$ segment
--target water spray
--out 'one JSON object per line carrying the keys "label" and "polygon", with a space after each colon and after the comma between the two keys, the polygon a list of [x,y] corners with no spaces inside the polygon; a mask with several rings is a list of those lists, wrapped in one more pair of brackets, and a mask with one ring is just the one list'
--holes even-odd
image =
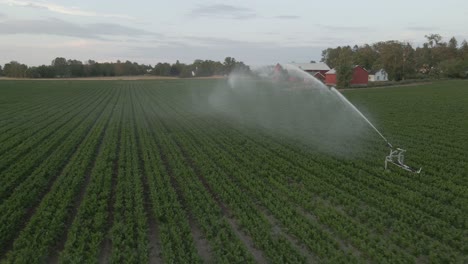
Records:
{"label": "water spray", "polygon": [[[255,77],[234,73],[229,76],[228,83],[231,89],[228,93],[223,93],[219,89],[218,94],[211,97],[211,102],[215,107],[223,109],[232,102],[235,107],[227,109],[227,113],[236,118],[243,121],[253,120],[256,124],[275,131],[284,131],[290,135],[299,136],[311,143],[318,149],[324,151],[330,151],[334,154],[341,154],[349,149],[343,149],[343,144],[353,137],[361,134],[361,129],[365,126],[364,122],[354,122],[363,119],[384,141],[390,150],[390,154],[385,158],[385,170],[389,162],[405,170],[418,174],[422,169],[416,170],[404,164],[404,154],[406,150],[394,147],[376,127],[350,102],[338,91],[334,88],[329,89],[325,84],[307,72],[294,65],[288,64],[278,65],[259,68],[254,70]],[[278,102],[281,104],[285,98],[299,101],[290,101],[285,113],[273,110]],[[292,120],[305,124],[310,124],[310,126],[302,126],[298,129],[283,130],[283,124],[291,124]],[[261,90],[251,89],[258,86],[271,88],[274,92],[262,97],[262,93],[256,93]],[[289,97],[281,94],[294,91],[298,92]],[[335,109],[339,101],[344,107]],[[350,108],[355,114],[350,117]],[[304,97],[298,97],[303,90]],[[312,95],[311,100],[305,95]],[[309,128],[311,133],[307,132]]]}
{"label": "water spray", "polygon": [[419,174],[423,168],[415,169],[410,167],[404,163],[404,154],[406,150],[399,148],[394,149],[392,145],[383,135],[364,115],[350,102],[338,91],[333,87],[329,89],[339,97],[341,101],[353,109],[357,113],[375,130],[386,143],[390,149],[390,153],[385,159],[385,169],[387,169],[389,162],[407,171]]}
{"label": "water spray", "polygon": [[333,87],[331,89],[332,93],[333,92],[339,97],[341,101],[348,105],[350,107],[364,119],[380,136],[387,144],[392,150],[393,146],[392,145],[383,135],[367,118],[351,103],[339,92]]}

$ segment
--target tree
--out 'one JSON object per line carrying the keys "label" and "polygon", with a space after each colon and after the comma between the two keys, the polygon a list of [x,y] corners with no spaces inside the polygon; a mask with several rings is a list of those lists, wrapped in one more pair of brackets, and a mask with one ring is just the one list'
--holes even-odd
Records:
{"label": "tree", "polygon": [[378,70],[382,67],[375,68],[374,65],[375,64],[377,60],[379,55],[370,45],[366,44],[364,45],[356,48],[354,52],[354,63],[363,67],[368,70],[372,69],[377,70]]}
{"label": "tree", "polygon": [[239,61],[235,63],[235,67],[234,68],[231,72],[233,72],[245,74],[250,74],[251,72],[251,71],[250,67],[245,64],[241,61]]}
{"label": "tree", "polygon": [[170,75],[171,65],[168,63],[159,63],[155,65],[152,71],[152,74],[159,76],[168,76]]}
{"label": "tree", "polygon": [[423,43],[423,47],[419,47],[416,49],[414,54],[415,58],[415,66],[417,71],[423,74],[428,74],[432,68],[433,67],[432,52],[427,43]]}
{"label": "tree", "polygon": [[170,75],[173,76],[179,76],[182,71],[183,67],[185,66],[178,61],[180,60],[177,60],[175,64],[171,65],[170,71]]}
{"label": "tree", "polygon": [[402,50],[402,64],[401,79],[405,79],[409,76],[413,76],[415,72],[416,71],[414,66],[415,62],[415,52],[413,48],[410,43],[403,43]]}
{"label": "tree", "polygon": [[84,76],[84,67],[82,62],[78,60],[68,60],[67,63],[68,70],[71,77],[80,77]]}
{"label": "tree", "polygon": [[55,71],[56,76],[61,77],[65,77],[69,75],[68,68],[67,60],[65,58],[61,57],[58,57],[51,61],[51,66],[53,66]]}
{"label": "tree", "polygon": [[234,69],[236,65],[236,61],[235,58],[230,57],[226,57],[223,64],[224,66],[224,70],[225,74],[230,74]]}
{"label": "tree", "polygon": [[55,71],[52,66],[40,65],[42,66],[37,67],[36,72],[37,70],[38,76],[38,78],[54,78],[55,76]]}
{"label": "tree", "polygon": [[340,88],[346,88],[350,86],[350,83],[352,78],[354,65],[353,60],[353,53],[350,47],[348,46],[340,49],[340,51],[339,55],[337,59],[337,66],[335,67],[337,78],[337,86]]}
{"label": "tree", "polygon": [[181,73],[180,72],[179,77],[184,78],[188,78],[193,77],[193,73],[195,72],[195,68],[194,70],[193,65],[185,65],[187,66],[183,67]]}
{"label": "tree", "polygon": [[118,60],[117,61],[114,66],[115,66],[115,75],[118,76],[123,76],[125,72],[124,69],[124,65],[120,62],[122,61]]}
{"label": "tree", "polygon": [[458,42],[455,37],[453,37],[449,40],[447,48],[448,50],[448,59],[454,59],[458,57]]}
{"label": "tree", "polygon": [[382,66],[388,74],[390,79],[395,81],[399,81],[406,78],[406,77],[414,72],[414,50],[409,43],[404,43],[397,41],[388,41],[384,42],[379,42],[373,45],[379,54],[378,64]]}
{"label": "tree", "polygon": [[0,76],[3,76],[3,70],[1,64],[0,67]]}
{"label": "tree", "polygon": [[340,45],[339,47],[332,49],[334,48],[327,48],[327,49],[322,51],[322,57],[321,62],[325,62],[330,68],[335,68],[338,64],[338,58],[340,54],[341,50],[341,49]]}
{"label": "tree", "polygon": [[463,60],[468,61],[468,44],[466,40],[464,40],[461,45],[459,49],[459,57]]}
{"label": "tree", "polygon": [[202,61],[204,60],[195,60],[191,67],[186,67],[191,73],[192,69],[196,74],[196,76],[202,77],[207,76],[211,76],[214,74],[215,68],[214,61],[208,60]]}
{"label": "tree", "polygon": [[5,76],[15,78],[22,78],[26,77],[26,72],[28,68],[27,65],[19,63],[20,62],[14,61],[9,62],[11,63],[6,63],[3,70]]}
{"label": "tree", "polygon": [[84,70],[85,76],[101,76],[100,65],[99,63],[93,60],[88,60],[85,65]]}
{"label": "tree", "polygon": [[425,35],[425,37],[427,40],[430,47],[431,48],[433,48],[439,45],[442,39],[442,37],[438,34],[431,34],[429,35]]}
{"label": "tree", "polygon": [[439,64],[440,72],[442,76],[450,78],[466,78],[466,68],[468,67],[468,63],[467,63],[460,59],[449,59],[443,61]]}
{"label": "tree", "polygon": [[[104,62],[106,63],[101,63],[99,66],[99,72],[98,76],[115,76],[115,68],[113,64],[112,63]],[[133,63],[129,62],[130,65],[133,65],[131,64]],[[127,75],[133,75],[131,74],[124,74]],[[132,67],[129,68],[132,69]]]}

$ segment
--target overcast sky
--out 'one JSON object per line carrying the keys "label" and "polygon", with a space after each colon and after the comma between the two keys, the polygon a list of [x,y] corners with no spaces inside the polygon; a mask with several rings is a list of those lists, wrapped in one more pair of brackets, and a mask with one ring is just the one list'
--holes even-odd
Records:
{"label": "overcast sky", "polygon": [[454,35],[460,43],[464,39],[468,39],[468,0],[433,0],[417,1],[403,0],[383,1],[353,0],[315,1],[307,0],[275,1],[269,0],[209,1],[205,0],[185,1],[156,1],[84,0],[76,1],[50,0],[41,1],[23,0],[0,0],[0,64],[15,60],[31,65],[50,64],[52,59],[59,56],[70,59],[106,61],[129,60],[153,65],[158,62],[174,62],[178,59],[182,62],[189,63],[196,59],[222,60],[228,55],[252,65],[272,64],[278,62],[307,62],[311,60],[320,60],[322,50],[328,47],[369,43],[386,40],[408,41],[416,46],[424,42],[424,35],[435,33],[442,35],[446,41]]}

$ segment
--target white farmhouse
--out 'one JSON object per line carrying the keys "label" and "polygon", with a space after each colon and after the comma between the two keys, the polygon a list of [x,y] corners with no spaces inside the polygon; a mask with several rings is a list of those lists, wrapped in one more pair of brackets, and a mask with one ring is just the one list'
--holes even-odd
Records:
{"label": "white farmhouse", "polygon": [[370,82],[387,81],[388,81],[388,76],[387,72],[383,69],[381,69],[377,71],[373,71],[369,74],[369,78],[368,76]]}

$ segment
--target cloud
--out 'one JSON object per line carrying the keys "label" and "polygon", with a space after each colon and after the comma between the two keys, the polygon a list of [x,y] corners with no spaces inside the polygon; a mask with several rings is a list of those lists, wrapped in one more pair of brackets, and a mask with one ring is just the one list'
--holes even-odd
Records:
{"label": "cloud", "polygon": [[251,42],[240,41],[231,39],[230,38],[212,37],[189,36],[188,36],[186,36],[182,37],[183,41],[181,42],[186,43],[196,44],[203,46],[210,46],[237,45],[244,45]]}
{"label": "cloud", "polygon": [[52,35],[84,38],[99,39],[104,39],[105,36],[129,36],[133,37],[146,36],[161,36],[160,34],[111,23],[100,23],[81,25],[76,24],[57,19],[49,18],[51,19],[37,20],[12,20],[0,21],[0,35],[24,34],[39,35],[37,34]]}
{"label": "cloud", "polygon": [[269,45],[250,43],[245,43],[242,45],[237,44],[233,45],[220,45],[207,47],[203,46],[188,46],[185,49],[175,45],[165,45],[157,47],[147,46],[140,46],[128,47],[125,53],[128,57],[133,58],[137,61],[144,61],[147,63],[155,63],[162,61],[174,62],[178,60],[185,63],[190,63],[197,59],[207,59],[223,61],[226,56],[234,57],[238,60],[254,66],[276,64],[277,62],[286,63],[294,61],[299,62],[307,62],[313,59],[320,60],[319,56],[324,47],[301,46],[291,47],[275,45]]}
{"label": "cloud", "polygon": [[299,19],[300,17],[301,16],[291,15],[278,15],[280,16],[275,16],[272,18],[281,19],[288,20]]}
{"label": "cloud", "polygon": [[127,15],[119,14],[99,13],[92,11],[86,11],[76,7],[68,7],[46,2],[40,1],[16,0],[0,0],[0,3],[7,4],[11,6],[16,6],[34,8],[44,9],[52,12],[66,15],[77,16],[91,17],[112,18],[116,18],[133,20],[136,18]]}
{"label": "cloud", "polygon": [[334,31],[368,31],[372,29],[368,27],[352,26],[337,26],[331,25],[317,24],[317,26],[327,30]]}
{"label": "cloud", "polygon": [[[338,37],[318,37],[308,41],[297,37],[287,37],[283,36],[280,41],[266,40],[260,41],[237,40],[232,38],[218,37],[192,36],[184,36],[176,40],[172,40],[170,44],[179,47],[193,48],[194,47],[217,49],[224,49],[228,48],[237,49],[235,48],[248,50],[253,49],[262,49],[267,50],[271,48],[286,49],[292,49],[307,47],[329,47],[336,43],[346,42],[346,39]],[[168,44],[167,40],[163,40],[159,44]]]}
{"label": "cloud", "polygon": [[[188,15],[195,18],[202,17],[218,18],[227,19],[245,19],[262,18],[253,9],[237,6],[226,4],[214,4],[212,5],[200,5],[190,11]],[[288,20],[299,19],[301,16],[291,15],[276,15],[278,16],[267,17],[263,17],[266,18]]]}
{"label": "cloud", "polygon": [[250,19],[258,17],[258,15],[252,9],[241,7],[225,4],[215,4],[211,5],[201,5],[197,7],[190,11],[189,16],[194,17],[209,17],[229,19]]}
{"label": "cloud", "polygon": [[408,30],[415,31],[424,31],[429,32],[438,30],[440,29],[436,27],[432,27],[416,26],[413,26],[405,28]]}

